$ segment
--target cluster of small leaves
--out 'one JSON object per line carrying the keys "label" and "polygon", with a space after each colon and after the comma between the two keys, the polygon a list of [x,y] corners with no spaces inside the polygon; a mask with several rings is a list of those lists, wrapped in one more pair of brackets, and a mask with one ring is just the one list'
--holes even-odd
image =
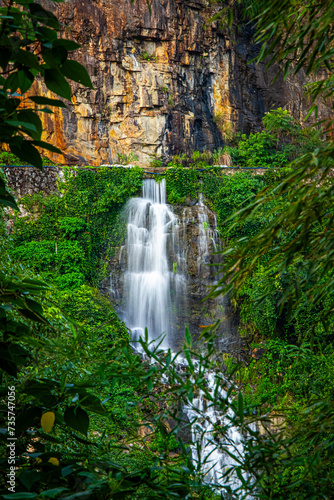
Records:
{"label": "cluster of small leaves", "polygon": [[60,29],[59,21],[53,13],[44,9],[39,3],[35,3],[28,0],[9,0],[2,3],[0,10],[0,66],[2,70],[0,74],[0,132],[1,142],[7,144],[15,155],[23,161],[42,169],[42,161],[38,148],[43,148],[55,153],[61,154],[60,150],[49,143],[41,140],[42,132],[42,123],[34,108],[29,108],[29,101],[38,107],[38,112],[53,113],[49,107],[67,107],[62,100],[40,96],[32,96],[24,99],[24,94],[30,90],[37,77],[41,77],[48,90],[67,100],[71,100],[71,89],[67,79],[78,82],[93,89],[90,78],[85,68],[75,61],[69,58],[69,53],[80,47],[75,42],[57,37]]}
{"label": "cluster of small leaves", "polygon": [[321,145],[321,131],[314,128],[302,127],[291,115],[288,111],[280,108],[267,112],[263,118],[263,132],[251,133],[248,137],[243,133],[237,147],[231,148],[231,155],[235,164],[242,166],[257,168],[255,167],[277,168],[286,166],[291,161],[297,157],[313,150]]}

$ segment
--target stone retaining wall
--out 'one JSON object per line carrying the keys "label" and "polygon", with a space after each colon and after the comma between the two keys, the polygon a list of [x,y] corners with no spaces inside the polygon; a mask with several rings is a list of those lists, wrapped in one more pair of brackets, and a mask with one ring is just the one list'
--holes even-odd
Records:
{"label": "stone retaining wall", "polygon": [[48,194],[57,190],[57,176],[61,172],[59,167],[44,167],[42,171],[34,167],[26,166],[18,167],[20,166],[4,166],[6,167],[1,167],[7,179],[9,188],[14,191],[17,198],[20,198],[27,194],[33,194],[41,192]]}

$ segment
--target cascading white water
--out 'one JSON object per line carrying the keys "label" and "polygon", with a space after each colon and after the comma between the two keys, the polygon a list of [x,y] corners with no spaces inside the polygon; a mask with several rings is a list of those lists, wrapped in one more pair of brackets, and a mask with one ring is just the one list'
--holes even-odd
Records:
{"label": "cascading white water", "polygon": [[131,199],[128,205],[129,214],[128,218],[126,247],[127,253],[127,269],[124,280],[126,302],[125,313],[125,320],[135,339],[144,332],[145,327],[148,327],[149,336],[151,340],[164,335],[165,339],[161,347],[169,347],[172,343],[171,335],[173,314],[172,309],[171,286],[175,278],[167,257],[167,242],[172,236],[172,230],[177,221],[176,217],[166,203],[166,182],[164,178],[159,185],[152,179],[144,180],[143,191],[143,197]]}
{"label": "cascading white water", "polygon": [[[164,335],[163,348],[174,348],[173,330],[174,312],[179,303],[185,304],[186,284],[185,269],[187,249],[183,248],[185,241],[186,220],[184,212],[181,224],[171,209],[166,203],[166,183],[164,178],[160,184],[149,178],[143,185],[143,197],[132,198],[127,206],[128,212],[127,237],[125,246],[127,257],[127,268],[124,276],[125,300],[124,319],[127,325],[131,329],[134,341],[144,334],[144,328],[148,328],[150,341]],[[192,455],[194,460],[203,460],[210,453],[210,459],[204,469],[209,482],[219,483],[224,467],[233,464],[232,460],[220,451],[215,442],[214,429],[223,417],[213,408],[205,408],[204,398],[202,392],[185,410],[191,422],[202,413],[201,423],[197,422],[192,428],[193,440],[201,443],[202,450],[199,457],[196,446],[192,446]],[[199,271],[209,256],[208,240],[216,237],[215,229],[209,228],[207,210],[200,196],[198,210],[197,266]],[[236,448],[242,454],[242,435],[235,429],[229,429],[229,439],[233,440]],[[215,373],[207,373],[208,386],[213,390],[215,385]],[[241,482],[234,476],[228,483],[232,486],[238,486]],[[167,250],[170,249],[176,262],[172,263]],[[173,269],[174,265],[178,266],[178,273]],[[226,395],[222,389],[221,397]]]}

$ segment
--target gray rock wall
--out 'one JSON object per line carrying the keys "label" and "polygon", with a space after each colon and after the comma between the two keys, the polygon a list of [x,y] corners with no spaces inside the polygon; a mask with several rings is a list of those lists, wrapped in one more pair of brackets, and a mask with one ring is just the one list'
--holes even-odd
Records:
{"label": "gray rock wall", "polygon": [[1,167],[7,179],[9,188],[14,192],[16,197],[20,198],[28,193],[30,195],[41,192],[48,194],[57,190],[57,175],[61,174],[59,167],[44,167],[42,171],[36,168],[27,166],[17,167],[7,166],[5,167]]}

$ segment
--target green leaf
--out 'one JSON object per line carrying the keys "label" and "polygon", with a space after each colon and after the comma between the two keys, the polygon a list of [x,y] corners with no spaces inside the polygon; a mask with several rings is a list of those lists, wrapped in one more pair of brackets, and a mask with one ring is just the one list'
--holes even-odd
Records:
{"label": "green leaf", "polygon": [[36,131],[35,133],[31,133],[31,136],[36,140],[40,140],[41,135],[43,130],[42,123],[40,119],[36,113],[31,109],[23,109],[18,112],[17,117],[18,120],[23,122],[26,123],[24,124],[29,123],[35,126]]}
{"label": "green leaf", "polygon": [[13,493],[6,495],[2,495],[2,498],[5,500],[15,500],[32,499],[37,497],[37,493],[19,492],[17,493]]}
{"label": "green leaf", "polygon": [[50,498],[54,498],[59,494],[65,491],[69,491],[68,488],[62,487],[58,487],[60,488],[56,488],[50,489],[40,493],[40,496]]}
{"label": "green leaf", "polygon": [[11,195],[6,193],[2,193],[0,189],[0,205],[2,205],[6,207],[9,207],[15,210],[19,210],[19,209],[15,201],[15,198]]}
{"label": "green leaf", "polygon": [[184,349],[184,353],[186,358],[188,362],[189,368],[191,372],[194,372],[194,366],[192,362],[191,356],[188,348],[186,346]]}
{"label": "green leaf", "polygon": [[244,417],[244,401],[243,396],[241,391],[240,390],[238,397],[238,412],[241,424],[243,423]]}
{"label": "green leaf", "polygon": [[35,312],[30,309],[24,308],[20,309],[18,309],[18,311],[24,318],[44,324],[49,322],[40,314]]}
{"label": "green leaf", "polygon": [[15,52],[15,55],[16,61],[25,66],[29,68],[33,68],[38,70],[39,72],[40,67],[38,59],[36,55],[31,52],[27,50],[19,49],[19,50]]}
{"label": "green leaf", "polygon": [[148,391],[151,392],[153,388],[153,383],[151,378],[149,376],[146,381]]}
{"label": "green leaf", "polygon": [[41,290],[45,290],[49,288],[49,285],[48,285],[42,281],[25,278],[21,280],[21,288],[24,288],[24,290],[32,291]]}
{"label": "green leaf", "polygon": [[43,141],[32,141],[34,145],[58,154],[62,154],[62,151],[56,147],[50,144]]}
{"label": "green leaf", "polygon": [[57,33],[55,30],[48,28],[45,26],[38,26],[36,29],[36,38],[41,42],[42,50],[46,48],[48,49],[52,48],[53,44],[53,43],[57,38]]}
{"label": "green leaf", "polygon": [[191,347],[192,343],[192,338],[188,328],[186,326],[185,331],[185,336],[186,342],[189,347]]}
{"label": "green leaf", "polygon": [[32,15],[34,17],[41,23],[51,27],[57,30],[60,28],[59,23],[57,18],[54,14],[49,11],[45,10],[40,4],[33,3],[29,3],[29,8]]}
{"label": "green leaf", "polygon": [[52,47],[51,49],[43,50],[42,52],[42,56],[45,62],[52,68],[58,69],[59,65],[63,64],[66,61],[68,54],[67,50],[63,47],[59,46],[60,47]]}
{"label": "green leaf", "polygon": [[45,83],[48,89],[60,96],[66,99],[71,100],[71,90],[69,85],[62,74],[58,71],[54,69],[46,69],[44,76]]}
{"label": "green leaf", "polygon": [[22,484],[29,490],[33,484],[40,480],[41,476],[42,475],[38,472],[34,470],[31,471],[25,470],[19,475],[19,479]]}
{"label": "green leaf", "polygon": [[30,100],[39,105],[45,105],[58,107],[67,108],[66,104],[62,101],[58,99],[53,99],[42,96],[33,96],[29,97]]}
{"label": "green leaf", "polygon": [[80,407],[74,407],[70,406],[66,408],[64,415],[64,419],[67,425],[73,429],[87,436],[88,429],[89,425],[89,417],[85,410]]}
{"label": "green leaf", "polygon": [[71,40],[62,39],[58,39],[53,42],[53,46],[56,47],[60,46],[65,48],[68,51],[72,51],[76,50],[81,47],[81,45]]}
{"label": "green leaf", "polygon": [[75,472],[80,469],[80,468],[81,467],[76,464],[71,464],[61,469],[61,473],[62,477],[66,477],[74,472]]}
{"label": "green leaf", "polygon": [[28,141],[22,141],[20,148],[10,143],[10,148],[13,154],[19,157],[22,161],[26,161],[27,163],[32,165],[41,170],[43,169],[42,160],[40,155],[37,149]]}
{"label": "green leaf", "polygon": [[34,77],[30,70],[29,70],[25,68],[19,71],[18,72],[18,85],[22,94],[23,94],[28,90],[29,90],[32,85],[34,81]]}
{"label": "green leaf", "polygon": [[18,72],[15,71],[15,72],[9,75],[4,84],[4,89],[6,90],[10,88],[12,93],[16,92],[19,87],[19,79]]}
{"label": "green leaf", "polygon": [[15,198],[10,194],[9,194],[7,190],[4,182],[2,178],[0,176],[0,205],[6,206],[16,210],[18,210],[18,207],[15,201]]}
{"label": "green leaf", "polygon": [[21,127],[21,128],[33,133],[37,133],[37,130],[34,124],[28,123],[22,121],[14,120],[5,120],[4,123],[9,126],[17,129]]}
{"label": "green leaf", "polygon": [[82,84],[87,87],[92,89],[94,88],[92,84],[88,73],[86,69],[80,64],[76,61],[71,60],[67,60],[61,67],[60,69],[63,74],[64,75],[71,80],[75,81]]}
{"label": "green leaf", "polygon": [[6,111],[8,114],[12,114],[17,108],[20,104],[20,99],[14,98],[12,97],[8,99],[4,102],[4,107]]}

